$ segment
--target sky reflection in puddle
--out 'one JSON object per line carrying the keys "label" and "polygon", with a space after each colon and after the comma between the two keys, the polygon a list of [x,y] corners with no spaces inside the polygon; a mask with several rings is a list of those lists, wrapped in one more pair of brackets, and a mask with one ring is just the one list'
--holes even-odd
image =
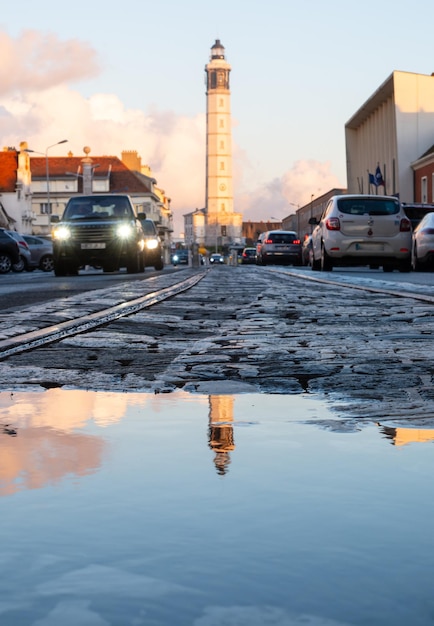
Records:
{"label": "sky reflection in puddle", "polygon": [[314,396],[253,395],[125,394],[53,389],[45,392],[0,393],[0,515],[2,583],[0,590],[0,623],[15,626],[99,626],[154,625],[199,626],[388,625],[428,625],[434,611],[433,588],[433,430],[389,423],[350,428]]}

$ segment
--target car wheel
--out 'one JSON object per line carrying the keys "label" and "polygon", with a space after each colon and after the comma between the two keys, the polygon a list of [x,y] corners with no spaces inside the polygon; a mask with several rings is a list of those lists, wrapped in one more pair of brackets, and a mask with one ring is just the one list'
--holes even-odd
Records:
{"label": "car wheel", "polygon": [[136,252],[134,252],[129,258],[127,262],[127,273],[137,273],[144,270],[140,270],[140,254]]}
{"label": "car wheel", "polygon": [[154,269],[158,271],[163,270],[164,266],[163,260],[161,259],[159,259],[154,265]]}
{"label": "car wheel", "polygon": [[321,271],[332,271],[333,267],[333,265],[332,261],[326,251],[323,243],[321,247],[321,252],[320,267]]}
{"label": "car wheel", "polygon": [[67,275],[67,267],[64,263],[60,262],[56,264],[54,264],[54,273],[56,277],[62,277]]}
{"label": "car wheel", "polygon": [[411,261],[412,260],[402,261],[398,268],[399,271],[403,273],[405,273],[410,272],[412,268]]}
{"label": "car wheel", "polygon": [[42,257],[39,264],[39,269],[45,272],[49,272],[53,271],[54,267],[54,261],[52,256],[51,255],[47,255],[47,256]]}
{"label": "car wheel", "polygon": [[20,255],[18,263],[12,264],[12,270],[15,272],[19,273],[23,272],[26,266],[26,262],[23,256]]}
{"label": "car wheel", "polygon": [[6,254],[0,254],[0,274],[5,274],[11,271],[12,267],[12,262],[10,257]]}
{"label": "car wheel", "polygon": [[315,259],[314,255],[312,253],[311,262],[311,267],[313,271],[319,271],[321,268],[321,263],[320,259]]}
{"label": "car wheel", "polygon": [[414,249],[412,253],[411,264],[413,270],[416,271],[421,271],[422,267],[422,265],[418,259],[417,256],[417,249],[415,246]]}

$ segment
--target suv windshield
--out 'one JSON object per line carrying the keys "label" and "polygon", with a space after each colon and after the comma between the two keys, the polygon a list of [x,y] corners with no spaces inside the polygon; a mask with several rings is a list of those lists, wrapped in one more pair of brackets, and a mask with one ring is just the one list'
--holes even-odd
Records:
{"label": "suv windshield", "polygon": [[127,199],[121,197],[117,198],[100,196],[96,196],[92,198],[74,198],[70,200],[65,210],[63,220],[90,219],[123,218],[133,219],[133,213],[130,205]]}
{"label": "suv windshield", "polygon": [[400,210],[399,202],[394,200],[381,198],[366,198],[366,199],[358,197],[359,198],[340,198],[337,203],[339,211],[345,214],[356,215],[363,215],[382,216],[398,214]]}

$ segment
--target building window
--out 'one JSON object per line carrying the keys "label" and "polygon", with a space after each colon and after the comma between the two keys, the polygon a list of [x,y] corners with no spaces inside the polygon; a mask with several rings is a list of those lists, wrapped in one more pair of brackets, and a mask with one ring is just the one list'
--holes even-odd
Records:
{"label": "building window", "polygon": [[220,107],[224,107],[224,100],[225,99],[221,98],[219,100],[219,105]]}
{"label": "building window", "polygon": [[220,128],[224,128],[224,119],[220,119],[219,124]]}
{"label": "building window", "polygon": [[434,173],[432,174],[431,187],[431,202],[434,202]]}
{"label": "building window", "polygon": [[50,207],[48,207],[48,203],[41,203],[40,206],[40,213],[43,214],[51,214],[52,210],[51,212],[52,207],[50,202]]}
{"label": "building window", "polygon": [[220,164],[220,170],[223,171],[225,170],[225,165],[224,161],[221,161]]}
{"label": "building window", "polygon": [[423,203],[427,203],[427,177],[425,176],[421,178],[421,202]]}
{"label": "building window", "polygon": [[221,141],[220,142],[220,149],[223,150],[224,150],[225,146],[225,142],[223,140]]}
{"label": "building window", "polygon": [[221,211],[224,212],[226,211],[225,204],[226,203],[221,203]]}

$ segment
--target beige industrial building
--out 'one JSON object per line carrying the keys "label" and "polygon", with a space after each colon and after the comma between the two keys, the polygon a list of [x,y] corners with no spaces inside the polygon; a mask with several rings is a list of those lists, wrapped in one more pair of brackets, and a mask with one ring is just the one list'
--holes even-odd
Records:
{"label": "beige industrial building", "polygon": [[[345,125],[347,169],[347,185],[348,193],[364,193],[375,192],[396,195],[404,202],[413,202],[415,198],[413,162],[417,161],[434,143],[434,75],[425,75],[398,71],[394,71],[366,102],[359,109]],[[369,173],[373,174],[379,165],[384,180],[385,186],[376,187],[369,184]]]}

